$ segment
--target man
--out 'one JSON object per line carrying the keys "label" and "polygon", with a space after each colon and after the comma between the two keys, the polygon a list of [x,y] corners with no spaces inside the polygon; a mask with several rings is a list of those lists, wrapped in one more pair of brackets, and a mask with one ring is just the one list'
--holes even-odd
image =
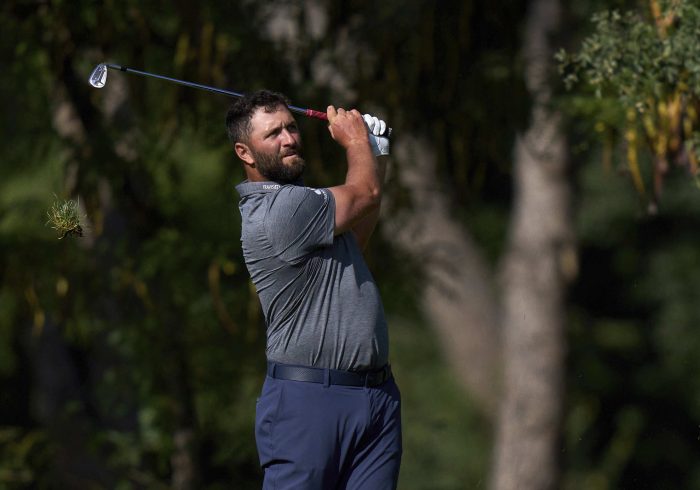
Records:
{"label": "man", "polygon": [[236,154],[242,161],[248,179],[236,187],[241,197],[239,205],[242,218],[242,243],[244,258],[262,304],[267,330],[267,374],[256,410],[256,441],[264,477],[263,488],[288,489],[396,489],[401,453],[400,395],[389,369],[387,328],[379,293],[361,254],[377,222],[382,191],[383,170],[378,164],[374,154],[388,154],[389,145],[383,120],[328,106],[329,130],[333,139],[345,149],[348,169],[344,183],[335,187],[316,189],[302,185],[304,166],[300,133],[284,95],[262,90],[238,100],[227,113],[226,126]]}

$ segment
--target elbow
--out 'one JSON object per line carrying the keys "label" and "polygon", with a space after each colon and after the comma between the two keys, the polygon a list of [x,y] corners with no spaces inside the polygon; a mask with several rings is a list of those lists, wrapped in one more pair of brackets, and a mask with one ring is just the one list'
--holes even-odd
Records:
{"label": "elbow", "polygon": [[355,202],[355,210],[353,222],[354,223],[358,220],[363,219],[369,215],[377,212],[380,208],[382,195],[380,189],[368,189],[361,194],[357,196],[357,200]]}
{"label": "elbow", "polygon": [[380,187],[373,187],[368,194],[368,210],[373,211],[379,208],[381,204],[382,196],[382,192]]}

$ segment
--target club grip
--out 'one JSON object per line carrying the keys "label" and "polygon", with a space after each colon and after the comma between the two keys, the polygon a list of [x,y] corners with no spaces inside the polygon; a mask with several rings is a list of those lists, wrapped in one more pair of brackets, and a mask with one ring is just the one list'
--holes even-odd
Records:
{"label": "club grip", "polygon": [[311,109],[306,109],[305,114],[305,115],[309,117],[313,117],[318,119],[328,121],[328,117],[326,113],[324,112],[318,111]]}
{"label": "club grip", "polygon": [[[326,113],[318,111],[311,109],[305,109],[304,114],[305,116],[312,117],[322,120],[328,121],[328,117]],[[384,134],[387,138],[391,138],[392,134],[392,128],[387,127]]]}

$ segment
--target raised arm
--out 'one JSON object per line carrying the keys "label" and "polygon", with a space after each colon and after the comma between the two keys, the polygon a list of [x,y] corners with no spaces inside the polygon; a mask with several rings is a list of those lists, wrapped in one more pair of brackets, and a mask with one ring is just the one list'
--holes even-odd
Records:
{"label": "raised arm", "polygon": [[[334,106],[329,106],[327,111],[331,136],[346,150],[347,170],[345,182],[341,185],[329,188],[335,199],[335,235],[341,234],[352,229],[360,223],[362,219],[373,213],[377,213],[380,205],[382,192],[382,181],[376,159],[372,152],[369,141],[367,127],[360,113],[356,110],[346,111],[341,108],[336,110]],[[362,237],[357,237],[359,242]],[[364,247],[364,242],[359,244]]]}

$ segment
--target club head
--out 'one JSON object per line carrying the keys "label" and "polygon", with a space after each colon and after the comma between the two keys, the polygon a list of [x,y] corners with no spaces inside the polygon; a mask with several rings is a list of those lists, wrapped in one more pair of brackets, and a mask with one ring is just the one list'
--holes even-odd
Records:
{"label": "club head", "polygon": [[90,75],[88,80],[91,86],[97,88],[101,88],[105,86],[107,77],[108,68],[103,62],[95,67]]}

